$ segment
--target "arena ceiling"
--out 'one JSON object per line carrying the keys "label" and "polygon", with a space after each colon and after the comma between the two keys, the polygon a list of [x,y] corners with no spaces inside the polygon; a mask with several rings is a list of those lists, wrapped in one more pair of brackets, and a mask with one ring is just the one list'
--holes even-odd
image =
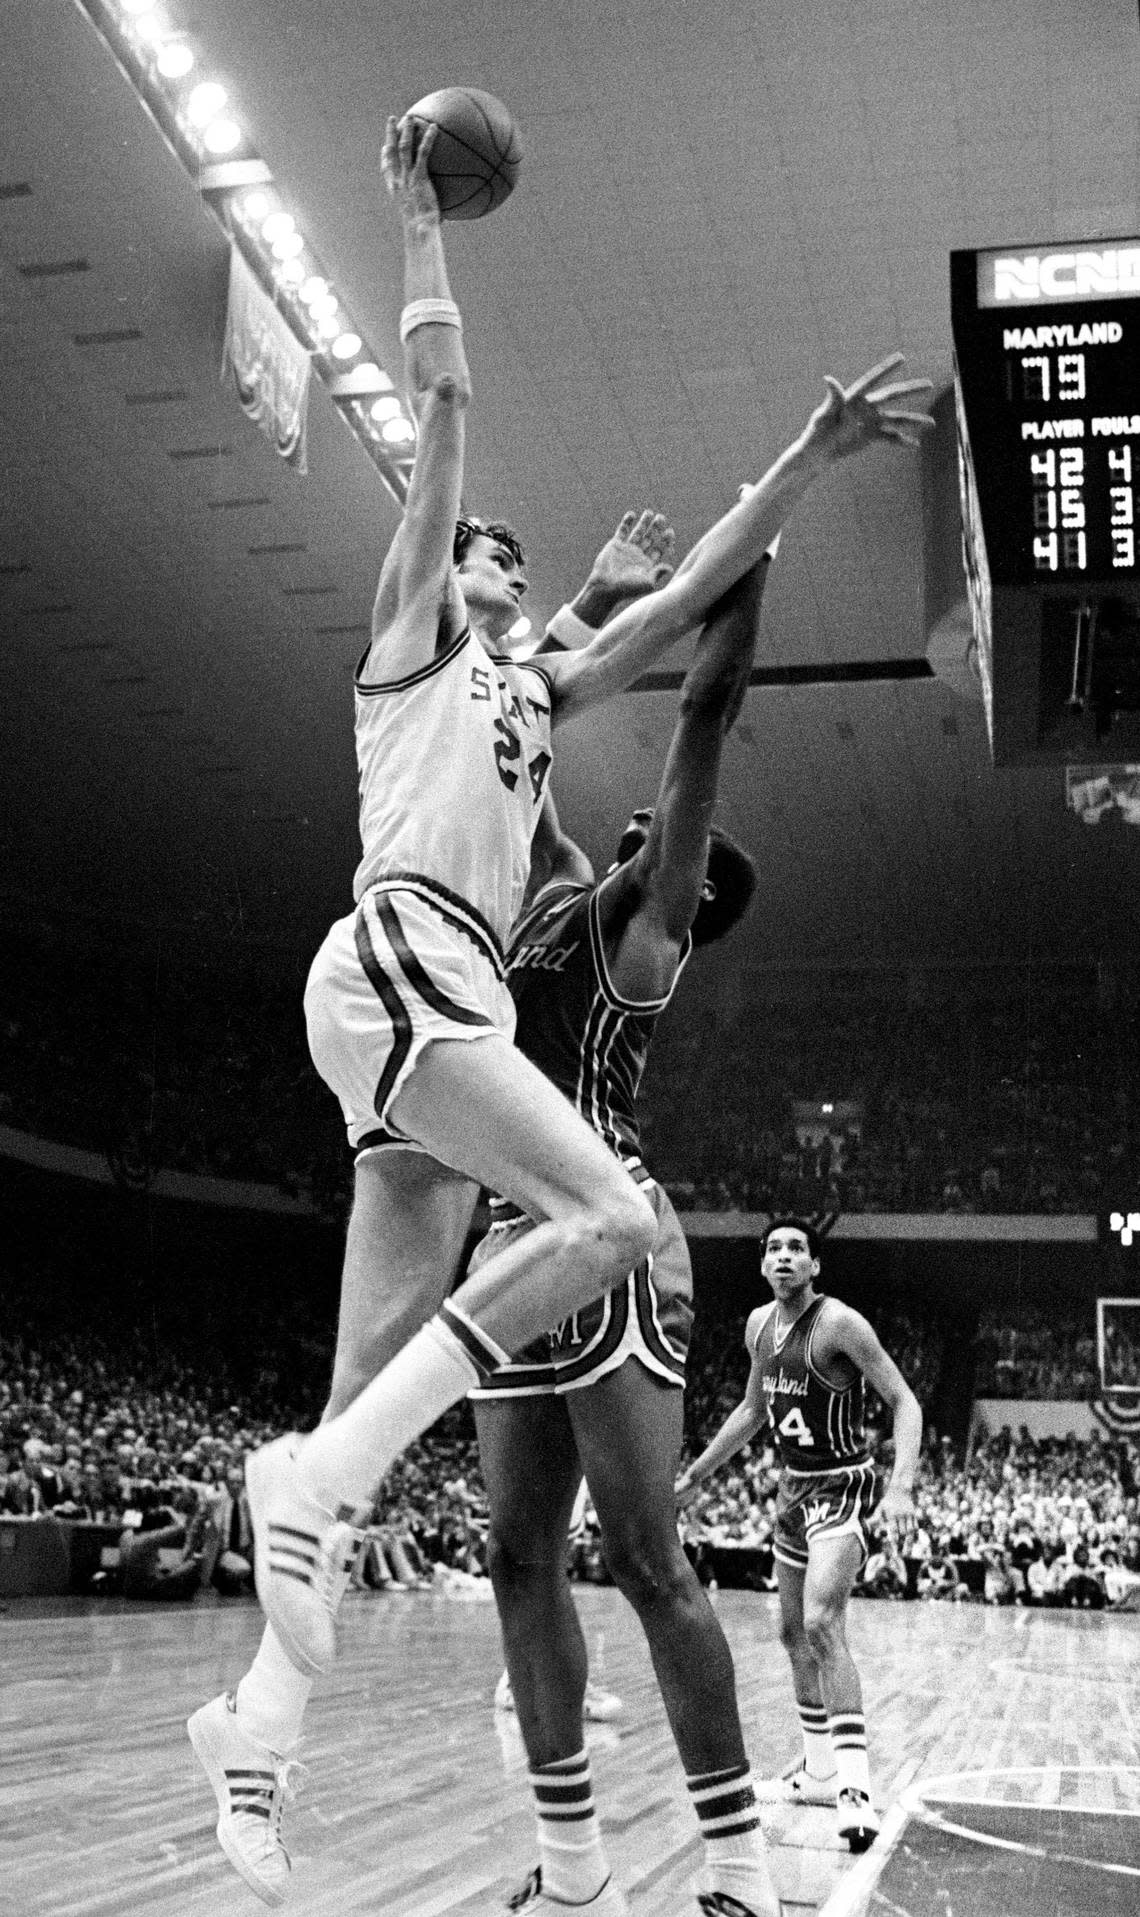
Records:
{"label": "arena ceiling", "polygon": [[[162,0],[232,92],[243,120],[384,365],[399,370],[400,240],[379,179],[383,117],[439,85],[465,80],[505,98],[519,118],[527,157],[515,197],[490,220],[447,229],[473,373],[468,499],[523,532],[538,618],[569,596],[625,506],[660,505],[686,545],[783,446],[820,395],[823,371],[849,377],[896,348],[943,392],[951,372],[947,260],[951,249],[1137,232],[1140,42],[1134,0],[816,0],[668,0],[647,9],[577,0],[300,4],[300,0]],[[43,907],[117,922],[297,962],[346,904],[356,852],[350,677],[397,508],[320,383],[312,388],[308,476],[281,462],[219,379],[228,254],[222,227],[75,0],[8,0],[0,78],[0,610],[8,669],[0,766],[2,894],[13,916]],[[790,524],[768,594],[759,664],[817,668],[825,683],[756,687],[729,746],[721,817],[758,855],[763,891],[735,964],[950,962],[1132,953],[1137,939],[1140,832],[1086,828],[1064,809],[1063,772],[992,769],[981,706],[933,677],[827,682],[835,666],[923,660],[931,637],[931,549],[954,550],[952,517],[925,528],[920,458],[882,450],[829,476]],[[567,820],[600,858],[632,805],[652,795],[672,719],[672,694],[645,691],[566,732],[556,784]]]}

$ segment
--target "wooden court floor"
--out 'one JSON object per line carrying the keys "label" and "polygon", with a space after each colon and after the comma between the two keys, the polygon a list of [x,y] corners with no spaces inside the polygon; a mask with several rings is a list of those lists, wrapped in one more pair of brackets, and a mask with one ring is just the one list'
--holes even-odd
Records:
{"label": "wooden court floor", "polygon": [[[8,1917],[243,1917],[264,1908],[231,1872],[213,1842],[214,1800],[184,1737],[186,1714],[241,1674],[259,1639],[260,1614],[253,1602],[209,1598],[177,1608],[82,1600],[10,1600],[0,1617],[0,1911]],[[491,1709],[500,1663],[494,1606],[428,1594],[349,1595],[342,1630],[342,1658],[312,1702],[304,1753],[310,1774],[287,1827],[295,1866],[289,1909],[304,1917],[384,1912],[390,1917],[470,1917],[499,1910],[534,1862],[523,1755],[514,1720]],[[953,1797],[1107,1813],[1140,1867],[1140,1617],[861,1602],[851,1606],[851,1640],[863,1674],[876,1790],[896,1840],[924,1783]],[[635,1619],[613,1590],[586,1588],[576,1592],[595,1668],[626,1703],[616,1724],[589,1727],[596,1790],[611,1857],[637,1917],[697,1917],[692,1882],[700,1858],[681,1776]],[[876,1848],[856,1862],[832,1840],[828,1812],[778,1808],[766,1817],[775,1879],[787,1917],[818,1910],[837,1917],[902,1908],[874,1888]],[[734,1652],[749,1751],[758,1774],[780,1770],[797,1752],[796,1719],[771,1596],[723,1591],[715,1600]],[[952,1917],[946,1894],[933,1881],[906,1901],[907,1917]],[[1043,1900],[1040,1917],[1092,1917],[1096,1900],[1075,1910]]]}

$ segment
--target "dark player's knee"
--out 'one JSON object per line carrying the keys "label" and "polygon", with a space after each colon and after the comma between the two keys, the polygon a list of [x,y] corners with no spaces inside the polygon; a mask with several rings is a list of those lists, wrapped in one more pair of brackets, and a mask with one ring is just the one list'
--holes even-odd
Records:
{"label": "dark player's knee", "polygon": [[564,1578],[565,1541],[563,1537],[544,1539],[531,1529],[524,1530],[511,1527],[497,1527],[493,1522],[487,1536],[487,1554],[488,1570],[497,1593],[506,1596],[536,1584]]}
{"label": "dark player's knee", "polygon": [[701,1595],[698,1581],[676,1538],[632,1535],[614,1537],[607,1534],[604,1543],[607,1564],[617,1586],[638,1612],[688,1603]]}

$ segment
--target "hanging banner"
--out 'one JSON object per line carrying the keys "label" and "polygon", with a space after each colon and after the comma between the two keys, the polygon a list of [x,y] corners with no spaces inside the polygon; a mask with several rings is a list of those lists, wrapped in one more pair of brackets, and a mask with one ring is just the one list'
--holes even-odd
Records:
{"label": "hanging banner", "polygon": [[231,244],[229,285],[222,373],[223,382],[232,376],[242,409],[269,438],[278,453],[301,473],[307,472],[306,445],[307,405],[311,368],[310,357],[254,277],[235,246]]}

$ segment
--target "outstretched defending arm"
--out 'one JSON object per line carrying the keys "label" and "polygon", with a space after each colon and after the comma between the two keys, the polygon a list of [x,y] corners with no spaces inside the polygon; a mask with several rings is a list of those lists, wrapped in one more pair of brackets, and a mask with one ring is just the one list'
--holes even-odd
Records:
{"label": "outstretched defending arm", "polygon": [[767,555],[714,605],[681,688],[679,709],[647,837],[635,855],[606,882],[600,898],[602,924],[616,984],[634,996],[656,997],[671,988],[683,941],[694,920],[706,880],[709,832],[715,807],[724,742],[740,708],[754,657],[761,601],[769,562]]}
{"label": "outstretched defending arm", "polygon": [[678,1477],[674,1488],[678,1503],[683,1504],[690,1500],[703,1480],[717,1470],[748,1442],[768,1419],[767,1404],[760,1379],[760,1369],[755,1353],[755,1346],[761,1320],[769,1306],[751,1314],[747,1323],[745,1342],[753,1358],[743,1400],[734,1409],[702,1452]]}
{"label": "outstretched defending arm", "polygon": [[440,638],[451,637],[463,615],[462,600],[452,578],[452,552],[463,482],[465,414],[471,390],[458,310],[451,296],[442,241],[438,201],[426,166],[437,131],[408,117],[388,122],[382,160],[384,179],[403,221],[405,304],[401,322],[407,386],[420,431],[404,516],[383,563],[373,612],[372,641],[364,678],[394,679],[426,662]]}
{"label": "outstretched defending arm", "polygon": [[623,605],[659,588],[672,575],[674,534],[662,514],[647,510],[625,513],[615,530],[596,555],[586,580],[574,600],[554,613],[538,651],[545,652],[580,648],[594,640],[598,628]]}
{"label": "outstretched defending arm", "polygon": [[913,446],[934,423],[930,415],[898,405],[930,390],[928,380],[888,380],[903,361],[897,353],[877,365],[846,389],[828,375],[828,393],[803,430],[758,483],[700,539],[694,555],[660,591],[618,613],[583,651],[551,661],[556,723],[623,689],[686,631],[704,622],[712,606],[762,555],[799,499],[832,464],[883,440]]}

